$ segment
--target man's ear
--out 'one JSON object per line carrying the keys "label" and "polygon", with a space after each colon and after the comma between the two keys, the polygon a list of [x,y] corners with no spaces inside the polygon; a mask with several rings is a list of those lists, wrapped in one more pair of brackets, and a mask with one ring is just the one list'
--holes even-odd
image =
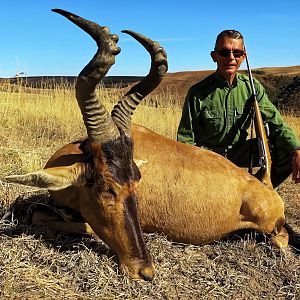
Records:
{"label": "man's ear", "polygon": [[51,190],[61,190],[70,186],[75,186],[84,185],[89,179],[92,173],[90,165],[85,163],[76,163],[70,166],[48,168],[40,171],[30,173],[23,175],[18,175],[8,176],[4,178],[11,182],[17,183],[30,186]]}
{"label": "man's ear", "polygon": [[211,57],[215,63],[216,62],[217,62],[216,56],[216,52],[215,51],[211,51],[210,53]]}

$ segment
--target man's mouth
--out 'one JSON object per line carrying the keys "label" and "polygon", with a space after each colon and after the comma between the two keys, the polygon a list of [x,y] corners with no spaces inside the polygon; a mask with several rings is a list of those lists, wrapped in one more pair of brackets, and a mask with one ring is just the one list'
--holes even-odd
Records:
{"label": "man's mouth", "polygon": [[236,66],[232,64],[227,64],[229,65],[223,65],[227,68],[232,68]]}

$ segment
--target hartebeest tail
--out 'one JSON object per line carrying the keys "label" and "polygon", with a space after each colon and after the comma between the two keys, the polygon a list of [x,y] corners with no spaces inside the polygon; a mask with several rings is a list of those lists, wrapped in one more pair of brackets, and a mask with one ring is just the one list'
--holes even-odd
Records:
{"label": "hartebeest tail", "polygon": [[[36,185],[53,191],[57,191],[75,186],[81,196],[60,205],[66,205],[78,210],[90,225],[78,226],[73,231],[85,231],[94,232],[117,253],[121,267],[133,278],[153,279],[154,271],[152,260],[144,241],[139,220],[135,192],[140,179],[140,172],[133,159],[133,142],[131,138],[131,115],[141,100],[159,84],[167,70],[166,54],[157,42],[132,31],[125,31],[141,43],[151,55],[152,63],[150,73],[140,84],[139,93],[132,91],[114,107],[111,117],[96,95],[96,87],[100,81],[106,74],[115,61],[115,56],[120,53],[120,48],[116,44],[119,36],[110,34],[108,27],[102,27],[95,23],[63,10],[53,8],[53,11],[64,16],[84,30],[96,41],[98,49],[91,61],[81,70],[76,83],[76,98],[81,111],[88,136],[88,140],[85,145],[89,152],[90,164],[79,162],[71,166],[60,166],[21,176],[9,176],[9,180],[29,185]],[[45,219],[36,213],[33,217],[33,224],[45,224]],[[51,220],[51,226],[55,229],[61,228],[62,222],[52,217],[46,223]],[[70,228],[70,225],[63,228]],[[84,179],[89,178],[88,182]]]}

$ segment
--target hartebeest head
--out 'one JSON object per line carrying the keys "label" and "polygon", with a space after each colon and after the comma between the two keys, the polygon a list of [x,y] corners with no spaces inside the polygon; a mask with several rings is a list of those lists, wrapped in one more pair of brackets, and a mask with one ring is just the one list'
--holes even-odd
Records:
{"label": "hartebeest head", "polygon": [[158,86],[167,70],[166,54],[159,44],[137,33],[130,31],[124,31],[132,36],[142,44],[150,54],[152,62],[149,74],[139,83],[130,90],[117,104],[110,115],[96,96],[96,86],[115,62],[115,57],[121,50],[116,44],[119,36],[110,34],[109,29],[70,13],[59,9],[52,10],[64,16],[88,33],[97,43],[98,49],[91,61],[83,68],[78,77],[76,85],[76,96],[88,134],[89,148],[92,155],[90,163],[76,163],[72,166],[48,168],[41,171],[19,176],[9,176],[8,180],[20,183],[55,190],[65,189],[71,186],[77,188],[78,192],[76,203],[79,211],[97,235],[117,253],[121,267],[133,278],[151,279],[154,274],[153,263],[145,244],[139,222],[135,192],[140,179],[140,172],[133,159],[133,142],[131,138],[131,115],[136,107],[145,96]]}

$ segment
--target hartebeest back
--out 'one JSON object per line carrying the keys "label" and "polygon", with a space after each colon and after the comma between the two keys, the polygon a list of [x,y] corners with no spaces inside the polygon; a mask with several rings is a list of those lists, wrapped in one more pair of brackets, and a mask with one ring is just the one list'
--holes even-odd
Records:
{"label": "hartebeest back", "polygon": [[[161,232],[174,241],[195,244],[209,243],[227,235],[234,231],[247,228],[257,230],[270,236],[273,243],[280,248],[288,246],[288,234],[284,227],[285,222],[284,203],[276,192],[268,188],[258,180],[223,157],[215,153],[163,137],[142,126],[132,125],[132,134],[135,158],[146,161],[146,165],[142,166],[142,181],[137,190],[138,198],[138,207],[142,228],[149,232]],[[95,174],[101,178],[103,171],[106,175],[108,164],[99,163],[96,153],[101,152],[99,146],[95,146],[89,134],[87,139],[65,145],[54,154],[47,163],[44,170],[30,174],[10,177],[9,180],[24,184],[48,188],[55,206],[67,206],[81,213],[87,223],[66,222],[52,212],[36,211],[33,216],[33,224],[47,224],[54,229],[82,233],[90,233],[94,231],[101,237],[104,215],[91,204],[99,195],[99,191],[94,187]],[[166,69],[165,55],[159,45],[150,43],[150,47],[145,46],[151,54],[152,62],[150,73],[143,81],[132,88],[120,101],[113,111],[113,124],[117,124],[117,128],[127,127],[122,131],[129,135],[130,114],[137,103],[159,83]],[[128,180],[123,181],[128,188],[124,189],[122,184],[116,181],[115,177],[127,178],[136,172],[133,164],[132,169],[116,167],[113,178],[110,182],[112,189],[106,192],[124,195],[135,189],[135,184],[128,185]],[[77,84],[77,95],[95,95],[95,85],[83,84],[82,86]],[[124,231],[127,225],[121,213],[120,228]],[[140,256],[137,247],[133,247],[133,256]],[[95,165],[102,165],[101,172],[94,170]],[[114,160],[115,153],[109,158]],[[112,133],[106,135],[109,140]],[[124,110],[128,112],[123,118]],[[119,130],[113,129],[115,135]],[[137,183],[137,178],[131,182]]]}

